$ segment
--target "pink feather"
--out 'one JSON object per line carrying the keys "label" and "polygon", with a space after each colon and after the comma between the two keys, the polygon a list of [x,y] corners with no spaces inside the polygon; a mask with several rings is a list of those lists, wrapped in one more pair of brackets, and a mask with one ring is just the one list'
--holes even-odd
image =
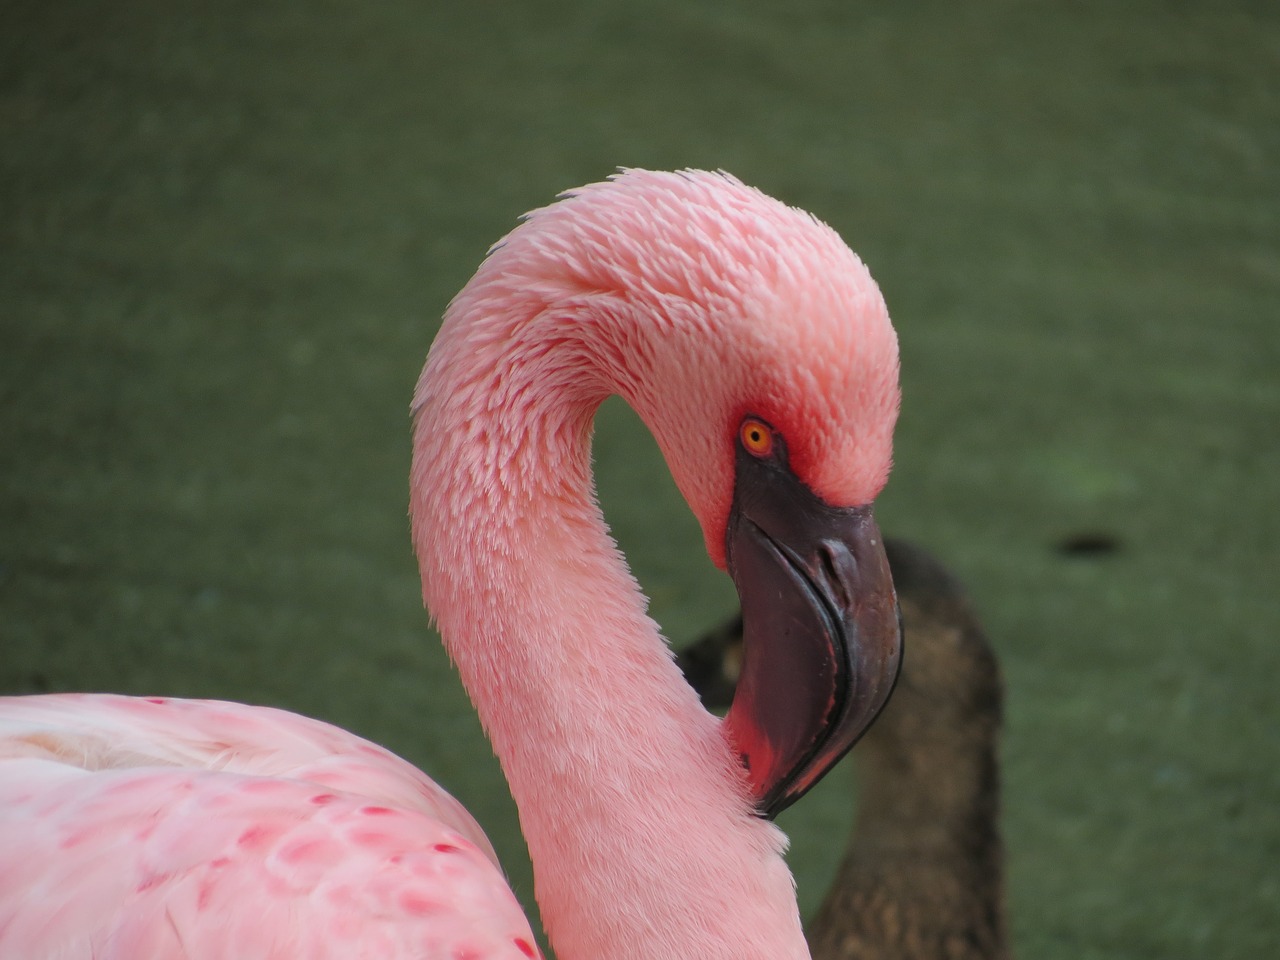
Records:
{"label": "pink feather", "polygon": [[[879,292],[862,264],[827,226],[722,174],[628,171],[533,213],[495,248],[449,308],[415,395],[410,510],[426,600],[502,763],[528,840],[546,932],[561,960],[798,960],[807,956],[781,832],[755,815],[743,772],[722,728],[684,682],[599,514],[590,473],[590,420],[603,397],[619,392],[646,420],[702,527],[712,559],[722,563],[737,422],[749,410],[786,432],[795,473],[832,505],[866,504],[886,481],[897,402],[897,343]],[[420,958],[424,960],[529,960],[534,939],[478,826],[443,789],[393,754],[331,726],[272,709],[224,703],[84,695],[0,699],[0,957],[6,960],[192,958]]]}

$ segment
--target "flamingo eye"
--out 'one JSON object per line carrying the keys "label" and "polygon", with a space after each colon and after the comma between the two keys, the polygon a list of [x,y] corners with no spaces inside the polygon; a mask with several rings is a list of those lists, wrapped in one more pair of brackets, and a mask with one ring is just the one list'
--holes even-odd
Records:
{"label": "flamingo eye", "polygon": [[747,417],[740,426],[739,438],[745,450],[753,456],[759,458],[766,458],[773,452],[774,444],[774,438],[772,429],[762,421],[753,417]]}

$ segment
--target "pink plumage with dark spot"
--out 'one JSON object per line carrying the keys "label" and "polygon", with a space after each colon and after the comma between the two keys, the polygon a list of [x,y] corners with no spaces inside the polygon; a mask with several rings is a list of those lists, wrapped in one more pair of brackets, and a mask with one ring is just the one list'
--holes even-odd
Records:
{"label": "pink plumage with dark spot", "polygon": [[[870,505],[887,478],[897,400],[897,343],[879,292],[862,264],[829,227],[722,174],[627,171],[532,213],[495,248],[449,308],[415,393],[410,512],[426,602],[503,765],[529,846],[546,934],[560,960],[777,960],[808,957],[781,834],[767,818],[802,795],[854,742],[888,697],[899,659],[895,599]],[[442,788],[394,754],[332,726],[278,710],[229,703],[88,695],[0,698],[0,958],[7,960],[193,958],[418,958],[422,960],[530,960],[535,939],[478,825]],[[652,430],[717,562],[732,574],[744,606],[743,677],[726,721],[707,713],[681,676],[602,520],[590,475],[591,418],[606,395],[621,394]]]}

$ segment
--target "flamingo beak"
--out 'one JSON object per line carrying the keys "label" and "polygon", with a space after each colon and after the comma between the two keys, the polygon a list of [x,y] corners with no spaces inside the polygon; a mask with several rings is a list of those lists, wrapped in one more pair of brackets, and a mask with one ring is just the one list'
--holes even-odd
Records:
{"label": "flamingo beak", "polygon": [[760,814],[771,819],[810,789],[853,746],[885,705],[898,675],[902,648],[900,615],[882,539],[869,505],[851,508],[830,507],[798,479],[783,460],[756,459],[739,447],[735,472],[735,495],[726,535],[727,563],[743,608],[742,673],[724,724],[745,768]]}

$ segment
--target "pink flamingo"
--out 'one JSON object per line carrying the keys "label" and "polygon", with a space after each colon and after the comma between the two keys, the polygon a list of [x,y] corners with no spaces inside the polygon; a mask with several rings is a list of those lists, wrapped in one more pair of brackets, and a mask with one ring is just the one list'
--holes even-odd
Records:
{"label": "pink flamingo", "polygon": [[[869,506],[886,479],[898,399],[896,337],[869,273],[829,227],[722,174],[626,172],[533,213],[496,246],[449,308],[415,393],[410,515],[427,604],[485,726],[517,801],[547,935],[559,958],[807,958],[782,834],[765,818],[803,793],[854,741],[884,703],[897,671],[899,638],[892,584]],[[537,954],[533,937],[475,821],[426,776],[384,750],[329,725],[272,709],[213,702],[59,695],[4,700],[0,718],[0,958],[181,958],[394,957],[525,960]],[[706,712],[680,674],[607,530],[594,497],[589,461],[592,413],[608,394],[620,393],[646,420],[703,529],[709,554],[732,573],[745,609],[744,673],[725,722]]]}

